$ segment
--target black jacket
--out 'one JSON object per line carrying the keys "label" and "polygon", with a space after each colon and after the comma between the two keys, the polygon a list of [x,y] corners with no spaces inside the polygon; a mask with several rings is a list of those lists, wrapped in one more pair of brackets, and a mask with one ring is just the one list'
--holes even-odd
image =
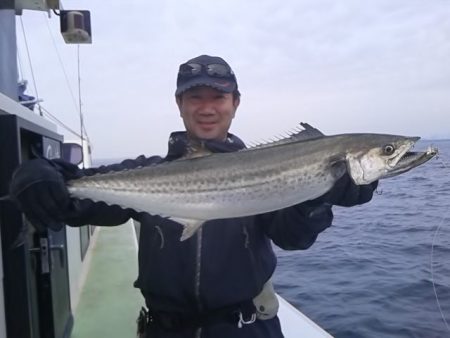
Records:
{"label": "black jacket", "polygon": [[[185,241],[180,241],[182,226],[172,221],[155,215],[151,215],[87,200],[74,200],[73,211],[67,221],[68,225],[77,226],[88,224],[109,226],[123,223],[132,217],[141,223],[139,241],[139,274],[135,284],[142,292],[148,306],[154,310],[189,314],[209,311],[251,299],[260,292],[264,284],[273,274],[276,264],[276,257],[272,249],[271,241],[285,250],[306,249],[313,244],[319,233],[331,225],[333,217],[330,205],[312,201],[303,203],[277,211],[259,215],[239,218],[207,221],[194,236]],[[182,156],[186,150],[186,133],[177,131],[171,135],[169,142],[169,150],[166,158],[141,156],[134,160],[126,160],[119,164],[81,170],[67,164],[62,172],[66,179],[103,172],[133,168],[176,159]],[[230,134],[225,142],[209,141],[205,144],[212,152],[231,152],[245,147],[240,139]],[[270,321],[259,325],[269,325]],[[278,325],[277,318],[273,325]]]}

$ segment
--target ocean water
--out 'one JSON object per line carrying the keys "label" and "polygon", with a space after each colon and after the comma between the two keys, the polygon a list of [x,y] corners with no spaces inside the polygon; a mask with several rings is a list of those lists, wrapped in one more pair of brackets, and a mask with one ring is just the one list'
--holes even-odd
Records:
{"label": "ocean water", "polygon": [[285,251],[277,249],[278,265],[274,279],[276,290],[301,311],[337,338],[423,337],[428,338],[450,337],[450,140],[438,141],[421,141],[416,149],[420,150],[430,144],[439,147],[440,156],[418,168],[396,177],[380,181],[378,191],[370,203],[352,208],[334,207],[335,217],[333,226],[320,235],[317,241],[310,249],[303,251]]}

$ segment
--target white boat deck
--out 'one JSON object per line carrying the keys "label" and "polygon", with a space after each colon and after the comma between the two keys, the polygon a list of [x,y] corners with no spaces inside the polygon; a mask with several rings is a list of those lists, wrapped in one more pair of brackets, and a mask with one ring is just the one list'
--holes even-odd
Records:
{"label": "white boat deck", "polygon": [[297,338],[301,337],[312,338],[332,338],[332,336],[288,302],[285,299],[278,295],[280,306],[278,315],[280,319],[281,323],[282,330],[285,338]]}
{"label": "white boat deck", "polygon": [[[133,282],[137,274],[137,243],[133,221],[129,222],[122,226],[107,228],[96,228],[97,234],[93,237],[94,241],[91,254],[90,264],[78,305],[74,314],[75,322],[72,338],[109,337],[114,338],[135,338],[136,325],[135,321],[140,307],[144,304],[143,299],[138,290],[133,287]],[[286,338],[330,338],[331,336],[281,297],[279,297],[280,304],[279,316],[281,321],[283,332]]]}

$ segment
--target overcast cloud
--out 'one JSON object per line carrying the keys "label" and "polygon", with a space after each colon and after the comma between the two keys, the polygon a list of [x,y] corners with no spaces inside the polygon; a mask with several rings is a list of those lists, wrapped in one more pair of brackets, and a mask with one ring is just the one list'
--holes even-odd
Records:
{"label": "overcast cloud", "polygon": [[[165,153],[168,134],[173,130],[184,129],[174,101],[176,72],[180,63],[201,54],[219,55],[226,59],[237,74],[242,100],[231,131],[249,142],[268,138],[294,128],[301,122],[308,122],[328,134],[355,132],[375,132],[422,136],[426,138],[450,138],[450,0],[287,0],[282,2],[273,0],[233,0],[223,1],[199,0],[132,1],[64,0],[64,9],[86,9],[91,11],[93,45],[81,45],[81,88],[85,123],[97,158],[122,158]],[[73,128],[79,130],[76,106],[68,87],[53,41],[63,62],[74,96],[77,101],[77,46],[65,45],[59,31],[59,19],[54,15],[49,19],[46,13],[25,11],[22,17],[30,51],[39,95],[44,101],[41,105]],[[22,74],[30,82],[29,93],[34,93],[19,16],[17,22],[18,44]]]}

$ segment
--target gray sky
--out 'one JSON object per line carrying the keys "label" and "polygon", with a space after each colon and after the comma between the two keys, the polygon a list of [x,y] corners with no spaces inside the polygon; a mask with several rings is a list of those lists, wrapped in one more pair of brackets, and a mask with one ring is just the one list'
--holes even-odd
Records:
{"label": "gray sky", "polygon": [[[307,122],[328,134],[371,132],[421,136],[425,138],[450,138],[450,0],[231,0],[223,1],[199,0],[124,1],[112,0],[63,0],[64,9],[86,9],[91,11],[93,44],[80,46],[82,106],[86,125],[96,158],[122,158],[166,153],[168,134],[173,130],[184,129],[173,98],[178,64],[201,54],[220,55],[229,62],[237,75],[242,100],[231,130],[247,142],[260,141],[293,129],[301,122]],[[53,13],[50,19],[46,13],[25,11],[22,17],[39,95],[44,101],[42,105],[72,128],[79,130],[77,110],[58,57],[62,60],[74,97],[78,101],[77,58],[77,45],[65,45],[59,31],[59,20]],[[20,20],[17,16],[17,31],[21,71],[29,82],[29,93],[34,95],[34,90]]]}

